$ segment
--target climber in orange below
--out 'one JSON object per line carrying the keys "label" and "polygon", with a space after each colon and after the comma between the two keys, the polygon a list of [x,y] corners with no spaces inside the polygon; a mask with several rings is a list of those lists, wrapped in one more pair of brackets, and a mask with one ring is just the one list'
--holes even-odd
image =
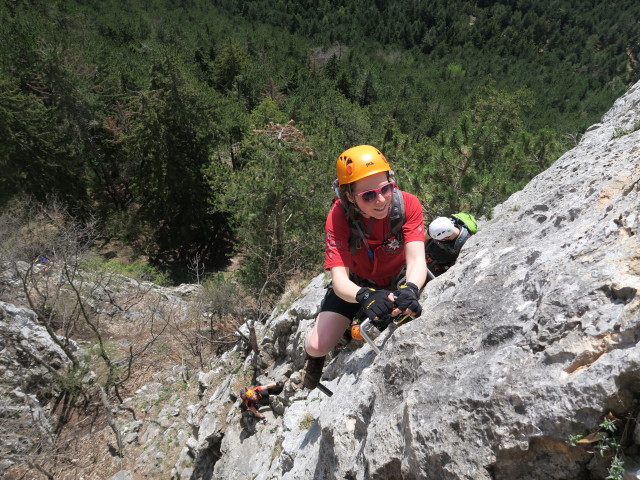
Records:
{"label": "climber in orange below", "polygon": [[278,395],[283,391],[284,383],[288,380],[286,379],[265,385],[250,387],[245,387],[240,390],[240,397],[246,410],[259,419],[260,423],[266,424],[267,420],[265,416],[258,411],[259,404],[268,404],[270,394],[271,395]]}

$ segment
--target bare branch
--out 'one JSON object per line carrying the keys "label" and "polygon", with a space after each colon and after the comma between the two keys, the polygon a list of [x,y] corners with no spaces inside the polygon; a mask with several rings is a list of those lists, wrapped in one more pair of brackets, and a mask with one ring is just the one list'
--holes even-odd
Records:
{"label": "bare branch", "polygon": [[124,449],[120,431],[118,428],[112,413],[110,405],[106,394],[103,388],[98,384],[97,386],[104,409],[107,423],[113,431],[116,438],[118,449],[118,455],[122,458]]}

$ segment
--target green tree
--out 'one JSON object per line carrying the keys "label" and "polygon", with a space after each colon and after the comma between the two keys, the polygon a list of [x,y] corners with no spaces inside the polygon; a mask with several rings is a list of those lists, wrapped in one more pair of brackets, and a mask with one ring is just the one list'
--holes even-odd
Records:
{"label": "green tree", "polygon": [[7,144],[3,160],[10,175],[12,184],[7,191],[7,196],[20,191],[42,200],[49,195],[55,195],[77,209],[87,210],[88,171],[96,160],[96,125],[101,114],[94,106],[92,67],[81,57],[55,44],[42,40],[26,56],[28,60],[27,72],[21,72],[22,78],[18,80],[2,80],[0,88],[2,124],[5,131]]}
{"label": "green tree", "polygon": [[279,109],[275,101],[270,97],[265,97],[260,103],[250,114],[250,124],[252,128],[260,128],[266,125],[270,122],[277,123],[285,123],[287,120],[286,114]]}
{"label": "green tree", "polygon": [[198,88],[187,71],[181,70],[170,53],[156,67],[151,89],[133,98],[129,109],[132,113],[127,119],[126,132],[123,141],[123,150],[129,163],[135,166],[132,176],[132,190],[136,198],[132,205],[140,222],[139,231],[146,231],[153,243],[145,246],[154,259],[178,262],[184,265],[187,259],[198,253],[203,259],[224,250],[228,225],[224,216],[210,209],[210,191],[204,168],[210,165],[211,146],[214,142],[214,129],[212,124],[216,102],[209,92]]}
{"label": "green tree", "polygon": [[361,106],[365,106],[369,105],[374,102],[377,98],[378,94],[376,83],[373,73],[371,71],[367,71],[364,76],[362,85],[360,89],[359,98],[359,102]]}
{"label": "green tree", "polygon": [[546,163],[549,155],[548,147],[552,145],[552,133],[548,131],[540,133],[534,140],[524,135],[522,115],[531,105],[530,92],[523,90],[512,93],[501,91],[489,85],[478,96],[473,106],[460,119],[456,126],[444,130],[435,138],[426,142],[411,153],[426,161],[416,162],[416,173],[410,172],[412,184],[419,189],[429,212],[429,216],[463,210],[479,215],[488,214],[490,207],[503,200],[510,194],[522,187],[538,170],[540,162]]}
{"label": "green tree", "polygon": [[236,84],[237,79],[249,62],[249,55],[245,47],[241,45],[238,41],[232,38],[227,43],[222,49],[215,59],[214,64],[214,76],[216,87],[223,91],[232,89]]}
{"label": "green tree", "polygon": [[284,125],[271,123],[249,136],[243,146],[244,168],[231,172],[222,203],[233,218],[237,240],[236,247],[243,257],[243,264],[239,273],[243,283],[252,289],[267,294],[281,294],[290,277],[317,265],[321,258],[323,237],[322,230],[328,205],[326,199],[330,191],[327,164],[318,160],[301,133],[291,121]]}
{"label": "green tree", "polygon": [[336,80],[340,71],[340,64],[337,55],[334,53],[329,59],[325,65],[323,69],[323,73],[326,78],[332,81]]}
{"label": "green tree", "polygon": [[55,157],[55,139],[50,136],[55,130],[50,120],[51,112],[34,96],[21,93],[15,85],[3,80],[0,84],[0,136],[4,139],[0,143],[0,169],[3,173],[0,177],[0,206],[4,205],[17,194],[31,195],[43,201],[47,195],[56,191],[55,184],[60,180],[56,178],[57,169],[53,168],[51,160]]}

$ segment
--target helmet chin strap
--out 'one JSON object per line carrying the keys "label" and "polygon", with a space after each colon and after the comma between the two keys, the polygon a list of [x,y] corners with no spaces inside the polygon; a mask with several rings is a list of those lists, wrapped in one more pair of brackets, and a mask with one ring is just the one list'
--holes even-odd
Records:
{"label": "helmet chin strap", "polygon": [[[332,184],[332,187],[334,191],[335,195],[338,199],[342,200],[340,196],[340,188],[338,179],[335,179]],[[355,202],[351,202],[347,197],[347,201],[357,213],[361,214],[365,213],[359,208]],[[353,194],[351,190],[351,185],[347,185],[349,195],[350,194],[353,198]]]}
{"label": "helmet chin strap", "polygon": [[[362,215],[365,215],[365,213],[360,209],[355,201],[351,202],[350,200],[350,202],[356,212]],[[348,187],[349,191],[349,193],[355,200],[355,196],[353,193],[351,184],[350,183]]]}
{"label": "helmet chin strap", "polygon": [[353,207],[356,212],[362,215],[366,215],[357,205],[355,202],[352,202]]}

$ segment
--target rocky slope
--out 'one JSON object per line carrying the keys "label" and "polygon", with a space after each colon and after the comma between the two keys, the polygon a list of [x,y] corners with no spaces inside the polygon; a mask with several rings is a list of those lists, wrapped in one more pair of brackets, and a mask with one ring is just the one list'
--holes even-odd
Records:
{"label": "rocky slope", "polygon": [[[495,210],[492,219],[481,224],[479,232],[465,246],[456,266],[427,285],[421,297],[425,314],[420,319],[394,331],[389,328],[375,340],[383,350],[378,356],[368,345],[355,342],[334,356],[325,371],[325,384],[336,393],[331,397],[300,388],[303,338],[312,325],[323,291],[325,276],[316,278],[286,313],[274,314],[262,331],[263,382],[292,375],[284,393],[274,402],[269,425],[263,426],[241,416],[234,388],[234,374],[224,375],[224,359],[217,370],[202,375],[203,402],[190,408],[189,421],[195,428],[172,472],[173,478],[332,479],[497,479],[572,479],[605,478],[610,459],[593,456],[595,444],[567,445],[568,436],[590,434],[610,412],[628,441],[636,423],[640,397],[640,241],[640,82],[615,103],[599,124],[591,126],[578,145]],[[637,440],[626,449],[625,478],[637,478]]]}
{"label": "rocky slope", "polygon": [[[194,285],[168,290],[144,285],[145,303],[138,300],[140,284],[100,290],[104,298],[91,299],[114,342],[145,342],[140,324],[163,313],[176,330],[166,330],[140,362],[121,405],[113,405],[113,414],[124,443],[124,457],[114,455],[114,433],[104,423],[87,426],[67,448],[68,463],[53,472],[55,477],[121,480],[156,478],[192,479],[294,479],[565,480],[598,479],[610,476],[611,448],[602,456],[594,454],[598,446],[616,440],[624,443],[624,479],[640,479],[640,429],[636,429],[640,395],[640,240],[640,86],[638,82],[570,151],[495,210],[491,220],[481,222],[479,232],[466,244],[457,264],[423,289],[423,317],[400,328],[390,328],[375,338],[380,355],[360,340],[333,354],[322,380],[335,394],[331,397],[302,389],[303,341],[317,313],[328,277],[319,274],[290,306],[280,308],[257,330],[261,353],[255,357],[243,342],[210,363],[210,367],[192,376],[180,361],[186,340],[178,335],[190,312]],[[0,414],[7,418],[40,418],[35,424],[47,437],[49,413],[29,387],[46,382],[47,373],[19,354],[15,341],[62,372],[66,363],[18,295],[14,303],[0,303]],[[289,376],[284,392],[263,409],[270,422],[263,426],[241,412],[236,394],[249,380],[256,364],[262,383]],[[17,457],[30,448],[28,431],[20,432],[4,421],[0,428],[5,440],[3,451]],[[21,478],[21,467],[7,454],[0,464],[8,478]],[[0,275],[0,292],[20,291],[15,278]],[[600,424],[612,420],[617,430],[608,434]],[[580,434],[586,438],[572,447],[567,440]]]}
{"label": "rocky slope", "polygon": [[[3,440],[0,446],[0,477],[8,480],[22,478],[79,478],[106,479],[121,470],[125,479],[132,474],[144,478],[166,478],[190,435],[191,427],[186,421],[187,406],[198,401],[198,381],[180,359],[181,341],[171,328],[173,318],[185,325],[192,294],[199,288],[195,285],[166,288],[116,275],[101,278],[100,288],[92,284],[91,295],[84,298],[85,308],[89,308],[112,352],[117,348],[126,352],[130,344],[136,353],[131,377],[120,391],[124,400],[121,405],[113,395],[110,409],[124,446],[124,458],[116,454],[117,442],[113,431],[105,424],[104,409],[95,389],[97,384],[104,381],[104,369],[96,355],[96,345],[91,336],[69,342],[71,349],[83,364],[96,369],[83,376],[84,394],[90,404],[73,412],[66,427],[57,432],[62,405],[56,401],[60,390],[59,380],[69,382],[70,359],[38,320],[35,312],[24,306],[29,304],[16,271],[0,262],[0,434]],[[54,297],[59,280],[59,271],[55,270],[40,279],[40,288]],[[18,261],[18,269],[23,273],[29,265]]]}

